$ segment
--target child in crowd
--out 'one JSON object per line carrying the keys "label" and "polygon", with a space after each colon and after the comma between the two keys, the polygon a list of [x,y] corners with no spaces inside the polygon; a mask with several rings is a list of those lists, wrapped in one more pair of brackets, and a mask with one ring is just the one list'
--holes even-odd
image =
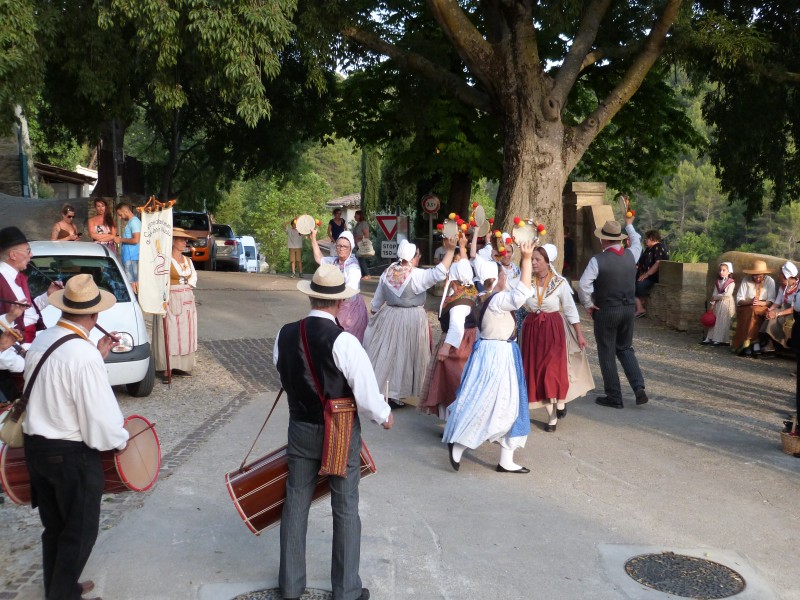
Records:
{"label": "child in crowd", "polygon": [[723,346],[729,346],[731,320],[735,313],[735,303],[733,295],[735,286],[735,282],[733,278],[733,266],[731,262],[722,262],[719,267],[719,276],[714,285],[710,306],[713,310],[716,320],[714,327],[708,331],[707,336],[701,343],[702,345]]}

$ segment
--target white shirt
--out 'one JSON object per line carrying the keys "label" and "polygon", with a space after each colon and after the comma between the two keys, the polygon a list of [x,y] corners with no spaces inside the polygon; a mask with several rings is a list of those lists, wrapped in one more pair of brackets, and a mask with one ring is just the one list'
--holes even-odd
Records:
{"label": "white shirt", "polygon": [[[594,289],[594,283],[599,273],[599,268],[596,258],[593,256],[589,261],[580,279],[578,293],[581,304],[587,309],[591,308],[594,304],[592,297]],[[631,242],[630,246],[627,250],[632,253],[635,263],[638,263],[640,257],[642,252],[641,237],[635,230],[632,224],[628,224],[625,228]],[[606,248],[604,252],[613,248],[622,248],[622,243],[621,241]]]}
{"label": "white shirt", "polygon": [[410,285],[414,294],[421,294],[437,283],[445,280],[447,276],[447,270],[443,264],[441,263],[430,269],[413,268],[407,279],[401,287],[398,293],[385,282],[385,273],[381,275],[381,280],[377,288],[371,303],[372,312],[379,310],[386,300],[386,293],[396,293],[399,297],[406,285]]}
{"label": "white shirt", "polygon": [[[341,371],[348,383],[353,393],[359,412],[374,422],[380,424],[388,421],[391,409],[381,393],[370,361],[368,356],[356,337],[346,332],[342,332],[335,340],[332,349],[332,353],[336,367]],[[327,312],[318,310],[311,310],[308,316],[328,319],[335,322],[334,316]],[[276,338],[273,350],[273,364],[277,367],[279,351],[278,346],[279,334]]]}
{"label": "white shirt", "polygon": [[186,280],[186,283],[193,288],[196,287],[198,278],[197,273],[193,265],[193,261],[185,257],[182,257],[182,263],[177,261],[173,256],[171,259],[172,263],[180,277]]}
{"label": "white shirt", "polygon": [[450,318],[448,330],[444,341],[455,348],[459,348],[462,341],[465,330],[465,323],[466,319],[472,311],[472,307],[468,305],[459,305],[452,307],[449,311]]}
{"label": "white shirt", "polygon": [[[24,370],[25,361],[23,357],[19,356],[13,348],[9,348],[0,353],[0,370],[6,370],[15,373],[20,373]],[[13,328],[14,324],[9,322],[4,314],[0,319],[8,328]]]}
{"label": "white shirt", "polygon": [[570,287],[566,281],[562,281],[554,293],[543,298],[540,305],[538,293],[544,293],[544,290],[536,283],[534,288],[535,292],[531,297],[526,300],[525,306],[528,311],[535,313],[539,311],[547,313],[556,312],[562,310],[568,322],[572,325],[580,322],[580,317],[573,299]]}
{"label": "white shirt", "polygon": [[758,298],[755,298],[757,287],[750,274],[741,280],[741,282],[736,294],[736,301],[737,305],[742,301],[751,301],[755,299],[767,301],[771,301],[775,296],[775,282],[769,275],[765,275],[763,281],[760,286],[760,293]]}
{"label": "white shirt", "polygon": [[[0,274],[5,278],[17,300],[22,301],[27,301],[24,291],[15,281],[19,271],[4,261],[0,261]],[[24,325],[28,326],[36,324],[39,318],[39,314],[34,307],[29,307],[24,313]],[[48,306],[49,302],[46,292],[33,299],[34,304],[41,310]]]}
{"label": "white shirt", "polygon": [[[32,388],[23,427],[24,433],[53,439],[83,442],[90,447],[101,451],[125,448],[129,435],[124,426],[124,419],[110,384],[102,356],[94,344],[82,339],[68,341],[52,353],[43,365]],[[73,332],[63,327],[55,326],[39,333],[28,351],[25,364],[25,381],[26,385],[43,354],[56,340]]]}

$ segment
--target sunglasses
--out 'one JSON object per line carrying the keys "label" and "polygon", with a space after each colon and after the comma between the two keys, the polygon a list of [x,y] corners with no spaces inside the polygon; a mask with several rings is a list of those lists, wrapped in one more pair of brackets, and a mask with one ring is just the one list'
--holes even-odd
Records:
{"label": "sunglasses", "polygon": [[75,215],[73,214],[71,215],[66,215],[64,216],[68,219],[73,219]]}

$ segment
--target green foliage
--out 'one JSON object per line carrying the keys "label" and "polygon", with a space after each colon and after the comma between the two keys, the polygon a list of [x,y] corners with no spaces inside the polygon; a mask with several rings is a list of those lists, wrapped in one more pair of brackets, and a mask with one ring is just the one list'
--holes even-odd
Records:
{"label": "green foliage", "polygon": [[5,132],[13,117],[13,106],[24,102],[35,95],[43,70],[43,64],[37,37],[41,35],[34,2],[30,0],[0,0],[0,131]]}
{"label": "green foliage", "polygon": [[717,243],[706,233],[697,234],[693,232],[690,232],[677,238],[674,244],[670,246],[670,260],[690,263],[705,262],[719,255],[721,251]]}
{"label": "green foliage", "polygon": [[361,205],[367,216],[370,217],[376,213],[380,202],[381,165],[380,154],[377,149],[373,148],[362,148],[361,175]]}
{"label": "green foliage", "polygon": [[34,160],[66,169],[73,170],[79,165],[88,165],[90,157],[88,146],[78,144],[76,137],[60,123],[49,120],[51,113],[47,110],[44,101],[35,102],[26,113],[32,149],[34,153]]}
{"label": "green foliage", "polygon": [[335,137],[320,144],[316,144],[310,147],[303,156],[301,163],[301,169],[313,171],[324,178],[330,187],[335,198],[359,192],[361,184],[361,171],[360,154],[354,143],[350,140]]}
{"label": "green foliage", "polygon": [[[271,267],[280,272],[289,270],[287,239],[285,228],[293,218],[302,214],[309,214],[321,220],[325,227],[330,216],[324,205],[331,197],[331,189],[319,174],[305,172],[285,182],[277,178],[257,177],[248,181],[236,181],[219,204],[214,216],[217,222],[230,224],[238,235],[252,235],[260,245],[261,252]],[[305,272],[313,272],[314,261],[306,251],[303,260]]]}

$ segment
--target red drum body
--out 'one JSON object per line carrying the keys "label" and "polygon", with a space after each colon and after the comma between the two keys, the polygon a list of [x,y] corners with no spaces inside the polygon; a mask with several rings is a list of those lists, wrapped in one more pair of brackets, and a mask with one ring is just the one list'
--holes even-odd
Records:
{"label": "red drum body", "polygon": [[[237,510],[248,528],[256,535],[280,522],[282,511],[286,498],[286,487],[288,476],[288,465],[287,446],[283,446],[267,455],[246,465],[242,469],[226,474],[226,485]],[[360,457],[360,470],[362,479],[376,472],[377,469],[366,445],[362,442]],[[321,500],[330,494],[329,476],[319,476],[312,498],[312,503]]]}
{"label": "red drum body", "polygon": [[[131,491],[142,492],[151,488],[156,482],[161,462],[161,454],[160,443],[154,427],[147,419],[137,415],[132,415],[125,420],[124,426],[131,436],[125,450],[119,453],[113,450],[101,452],[101,460],[104,471],[104,493],[118,493]],[[2,444],[0,448],[0,482],[5,492],[14,503],[24,505],[31,504],[30,478],[25,459],[24,448],[11,448]]]}
{"label": "red drum body", "polygon": [[22,506],[31,503],[30,479],[25,459],[24,448],[12,448],[3,444],[0,447],[0,482],[4,491],[11,501]]}
{"label": "red drum body", "polygon": [[105,482],[104,493],[118,493],[130,491],[141,492],[149,490],[156,482],[161,464],[161,452],[160,443],[153,424],[143,417],[136,415],[132,415],[125,419],[124,427],[128,430],[130,436],[127,446],[122,452],[108,451],[101,453]]}

